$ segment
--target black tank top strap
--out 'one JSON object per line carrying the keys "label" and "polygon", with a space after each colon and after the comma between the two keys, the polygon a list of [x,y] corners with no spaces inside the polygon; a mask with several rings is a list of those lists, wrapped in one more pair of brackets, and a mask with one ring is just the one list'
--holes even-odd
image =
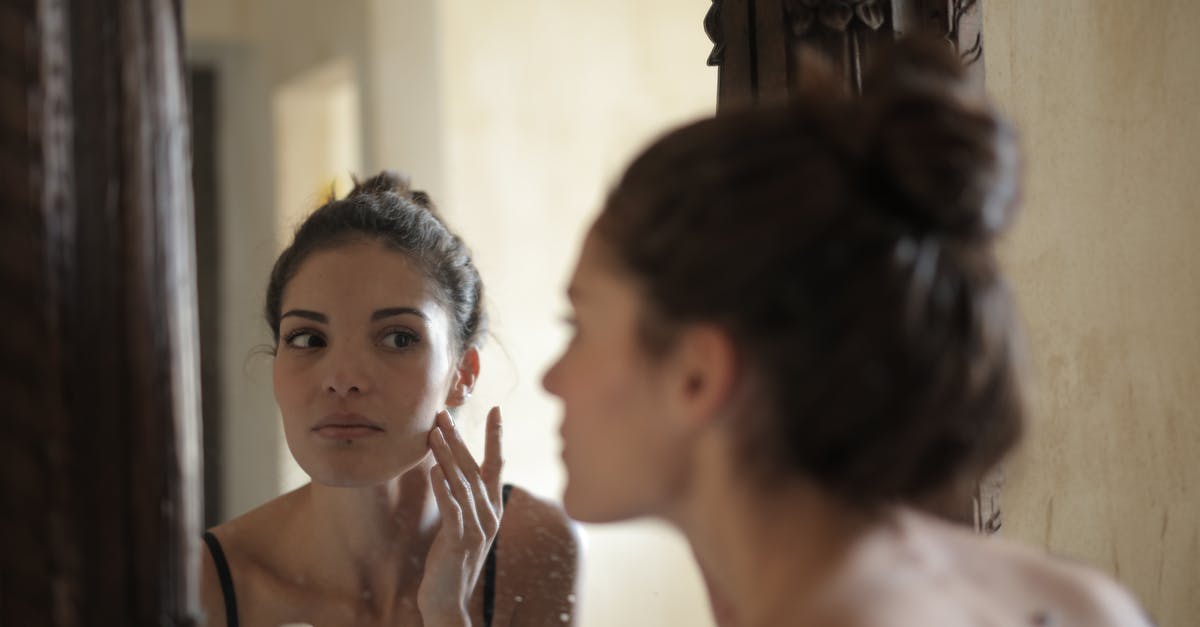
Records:
{"label": "black tank top strap", "polygon": [[[484,627],[491,627],[494,613],[496,584],[495,580],[496,574],[496,557],[499,540],[499,534],[493,542],[486,559],[484,570],[484,585],[483,608]],[[502,502],[506,507],[512,488],[512,484],[503,484],[502,489]]]}
{"label": "black tank top strap", "polygon": [[215,535],[207,530],[202,536],[211,554],[221,587],[224,600],[227,627],[238,627],[238,619],[236,598],[231,573],[221,545]]}

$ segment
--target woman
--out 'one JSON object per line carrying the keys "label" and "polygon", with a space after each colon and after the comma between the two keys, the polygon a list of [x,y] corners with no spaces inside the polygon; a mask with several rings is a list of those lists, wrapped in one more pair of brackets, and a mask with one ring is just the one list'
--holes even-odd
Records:
{"label": "woman", "polygon": [[384,173],[356,186],[346,199],[330,201],[307,218],[272,270],[266,298],[266,318],[275,339],[274,389],[290,451],[312,481],[206,533],[203,594],[210,626],[347,625],[561,625],[571,623],[577,542],[562,512],[522,490],[500,484],[500,411],[494,407],[488,416],[485,458],[476,465],[448,411],[466,400],[480,372],[478,348],[485,326],[481,281],[465,247],[434,213],[426,194],[410,191],[395,175]]}
{"label": "woman", "polygon": [[653,515],[684,532],[706,577],[718,623],[741,626],[1144,625],[1131,597],[1103,576],[1001,540],[979,537],[913,507],[990,468],[1018,439],[1024,414],[1015,313],[993,251],[993,241],[1011,220],[1016,187],[1014,134],[967,85],[956,60],[941,45],[925,43],[897,49],[860,102],[843,101],[832,89],[813,89],[790,108],[726,114],[675,130],[651,146],[624,173],[589,232],[569,288],[575,334],[563,356],[545,375],[544,387],[563,401],[563,456],[569,477],[563,500],[569,516],[589,523]]}

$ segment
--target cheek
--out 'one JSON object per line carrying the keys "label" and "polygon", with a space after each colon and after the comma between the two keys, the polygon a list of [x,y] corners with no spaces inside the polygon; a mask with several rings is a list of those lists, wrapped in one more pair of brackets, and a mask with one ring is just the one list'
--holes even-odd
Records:
{"label": "cheek", "polygon": [[277,357],[274,362],[272,371],[273,391],[277,402],[286,419],[289,409],[295,406],[300,389],[298,378],[294,368],[289,368],[289,364]]}
{"label": "cheek", "polygon": [[639,373],[632,360],[609,351],[583,349],[570,352],[555,368],[556,394],[562,397],[565,411],[563,431],[568,440],[577,440],[589,450],[595,450],[600,442],[619,441],[636,438],[636,431],[647,400],[643,373]]}
{"label": "cheek", "polygon": [[376,391],[391,409],[402,414],[419,414],[416,419],[421,420],[425,414],[431,414],[443,408],[448,391],[450,378],[447,373],[448,368],[435,359],[419,358],[397,359],[383,363],[375,378]]}
{"label": "cheek", "polygon": [[402,358],[392,355],[376,364],[372,379],[373,389],[360,406],[366,411],[376,414],[388,424],[393,450],[388,454],[398,459],[408,459],[427,450],[427,434],[434,426],[436,413],[446,407],[447,377],[441,372],[434,372],[430,361],[423,358]]}
{"label": "cheek", "polygon": [[605,522],[625,519],[652,513],[659,509],[669,494],[670,482],[679,444],[668,430],[661,407],[661,391],[654,385],[651,373],[631,367],[607,370],[591,369],[586,380],[575,382],[574,403],[567,403],[563,426],[564,457],[568,478],[564,501],[570,515],[587,522]]}
{"label": "cheek", "polygon": [[273,366],[272,378],[274,397],[280,413],[285,438],[295,457],[295,446],[301,446],[311,421],[314,405],[312,386],[306,379],[304,371],[295,364],[277,358]]}

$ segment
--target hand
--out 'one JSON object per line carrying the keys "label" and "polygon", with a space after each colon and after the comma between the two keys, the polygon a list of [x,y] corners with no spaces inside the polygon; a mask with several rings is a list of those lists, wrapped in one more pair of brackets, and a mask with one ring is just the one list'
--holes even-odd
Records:
{"label": "hand", "polygon": [[465,445],[448,412],[439,412],[428,440],[437,462],[430,472],[432,488],[441,516],[441,526],[431,545],[418,593],[418,607],[426,627],[471,625],[467,608],[489,550],[498,532],[503,511],[501,492],[501,414],[497,406],[488,413],[484,462],[478,466]]}

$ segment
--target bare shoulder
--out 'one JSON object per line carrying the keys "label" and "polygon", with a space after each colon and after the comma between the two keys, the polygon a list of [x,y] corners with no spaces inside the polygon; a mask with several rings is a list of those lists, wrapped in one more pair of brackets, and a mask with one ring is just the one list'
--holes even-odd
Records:
{"label": "bare shoulder", "polygon": [[304,487],[273,499],[237,517],[216,526],[208,531],[216,538],[229,564],[241,570],[254,566],[270,565],[280,545],[280,534],[288,527],[287,523],[293,518],[299,504],[304,498]]}
{"label": "bare shoulder", "polygon": [[541,548],[540,554],[546,557],[554,556],[567,559],[575,559],[579,544],[578,530],[574,522],[570,520],[559,505],[539,497],[518,486],[513,486],[504,515],[501,531],[506,543],[533,548]]}
{"label": "bare shoulder", "polygon": [[972,546],[960,551],[960,565],[982,589],[994,591],[1001,601],[1015,608],[1022,608],[1033,624],[1078,624],[1099,627],[1148,627],[1152,624],[1143,609],[1130,592],[1106,574],[1089,567],[1046,554],[1039,550],[1013,541],[965,534],[966,539],[959,541]]}
{"label": "bare shoulder", "polygon": [[[206,546],[202,552],[201,597],[209,627],[220,627],[226,625],[227,597],[224,585],[229,584],[238,614],[246,616],[248,608],[265,606],[264,600],[277,595],[264,592],[277,592],[276,560],[273,554],[288,543],[280,541],[280,532],[289,514],[295,509],[301,490],[278,497],[238,517],[209,529],[216,541],[214,546]],[[227,580],[223,583],[218,573],[217,556],[224,562]]]}
{"label": "bare shoulder", "polygon": [[580,540],[577,527],[556,504],[538,497],[519,487],[513,485],[503,517],[497,541],[497,616],[499,625],[568,625],[574,622],[575,589],[580,553]]}
{"label": "bare shoulder", "polygon": [[1084,624],[1099,627],[1148,627],[1152,624],[1144,610],[1129,591],[1107,575],[1091,568],[1061,559],[1043,556],[1025,547],[1019,547],[1030,553],[1021,558],[1022,569],[1031,585],[1043,585],[1045,590],[1053,592],[1057,607],[1050,610],[1060,612],[1069,624]]}

